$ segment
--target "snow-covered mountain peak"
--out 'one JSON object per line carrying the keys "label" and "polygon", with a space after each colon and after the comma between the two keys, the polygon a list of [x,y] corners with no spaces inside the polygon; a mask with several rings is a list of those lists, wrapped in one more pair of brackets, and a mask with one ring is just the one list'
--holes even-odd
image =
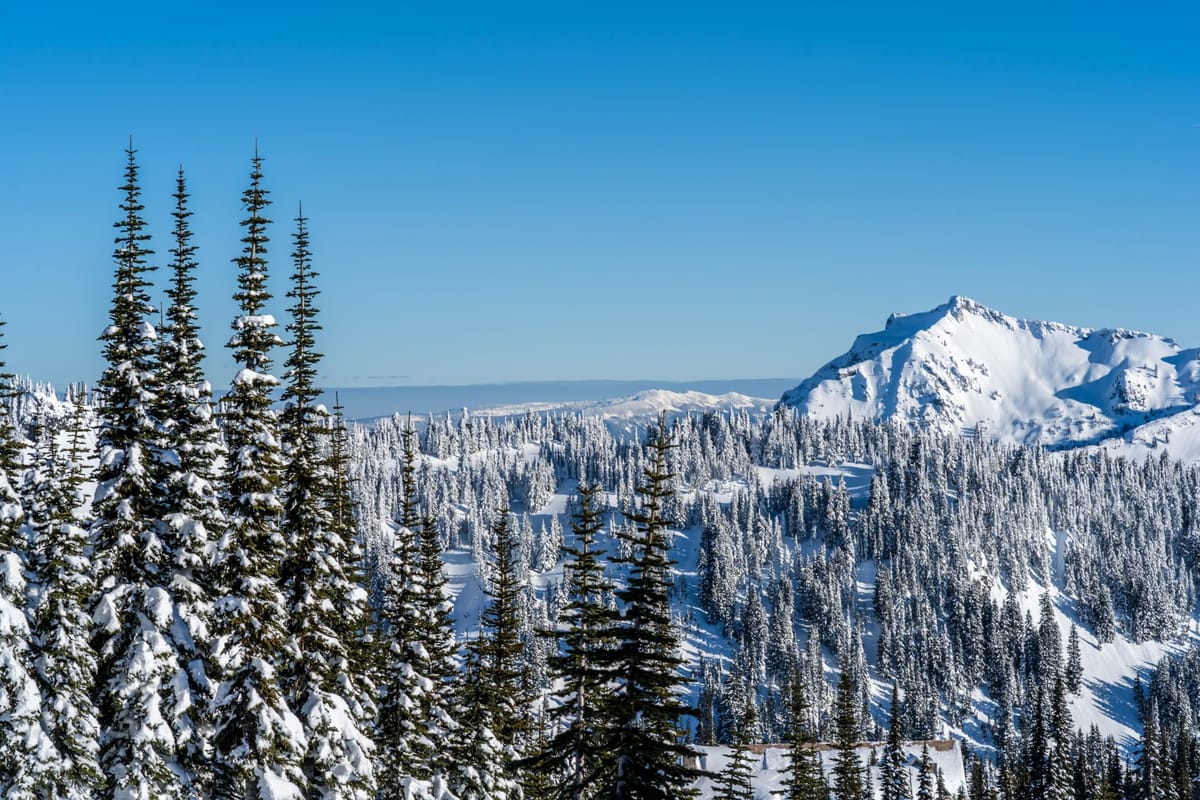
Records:
{"label": "snow-covered mountain peak", "polygon": [[1193,407],[1200,389],[1200,363],[1195,350],[1183,351],[1170,338],[1118,328],[1092,329],[1052,322],[1018,319],[958,295],[928,312],[890,315],[883,330],[858,336],[849,351],[785,394],[781,401],[815,417],[828,418],[848,414],[882,420],[896,418],[920,426],[953,429],[987,428],[988,433],[1009,440],[1060,447],[1095,443],[1151,421]]}

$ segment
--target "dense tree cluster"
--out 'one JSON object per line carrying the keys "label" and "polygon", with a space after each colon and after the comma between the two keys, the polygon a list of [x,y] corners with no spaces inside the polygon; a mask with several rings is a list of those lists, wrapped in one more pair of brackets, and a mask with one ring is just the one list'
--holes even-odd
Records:
{"label": "dense tree cluster", "polygon": [[[725,639],[717,651],[731,654],[692,664],[693,737],[700,743],[736,743],[747,702],[755,707],[754,741],[788,742],[793,727],[789,696],[796,685],[808,699],[811,737],[829,742],[838,736],[836,697],[826,672],[832,666],[849,675],[859,740],[879,740],[895,726],[909,739],[930,739],[984,711],[989,766],[981,780],[994,782],[1003,761],[1023,758],[1038,708],[1054,699],[1056,675],[1068,697],[1083,691],[1080,628],[1098,641],[1170,639],[1182,632],[1197,598],[1196,516],[1198,471],[1164,458],[1135,462],[1096,453],[1058,452],[846,419],[820,423],[782,409],[761,420],[740,412],[682,416],[671,426],[678,491],[670,498],[671,513],[698,543],[694,561],[678,568],[672,590],[683,629]],[[548,485],[601,484],[609,491],[603,514],[630,507],[649,457],[638,432],[619,436],[600,419],[570,413],[494,417],[463,412],[424,419],[416,492],[438,521],[444,544],[488,557],[493,507],[509,507],[517,516],[515,535],[524,573],[544,572]],[[354,431],[355,471],[366,518],[383,518],[395,498],[394,458],[404,420],[396,418]],[[590,540],[608,553],[602,575],[618,587],[628,579],[620,560],[629,553],[618,517]],[[528,637],[535,635],[540,619],[562,625],[561,586],[523,594]],[[898,708],[871,698],[872,683],[897,686]],[[547,674],[532,649],[525,654],[529,668]],[[1079,622],[1060,631],[1063,613]]]}
{"label": "dense tree cluster", "polygon": [[[619,588],[605,577],[586,539],[601,527],[597,488],[582,487],[577,558],[559,630],[528,604],[530,567],[556,567],[565,541],[558,520],[534,537],[525,518],[509,514],[507,489],[482,494],[490,503],[477,552],[487,595],[477,634],[461,650],[454,638],[437,507],[419,493],[417,435],[411,424],[401,431],[399,480],[387,524],[366,536],[351,492],[353,441],[338,408],[332,416],[318,401],[318,290],[306,216],[296,215],[285,341],[269,305],[270,196],[257,152],[242,200],[244,215],[230,347],[238,368],[218,401],[204,376],[194,283],[198,262],[184,173],[176,176],[166,311],[155,309],[152,258],[135,152],[130,145],[122,184],[110,321],[100,337],[107,366],[91,399],[75,388],[69,418],[42,414],[0,364],[0,748],[0,795],[9,798],[373,798],[499,800],[548,795],[621,798],[686,797],[699,771],[688,765],[684,671],[676,623],[671,614],[670,506],[675,489],[667,461],[669,430],[660,426],[628,516],[620,562],[631,579]],[[526,507],[543,503],[557,488],[553,470],[540,461],[522,477],[518,496]],[[552,737],[542,715],[550,685],[567,686],[552,714],[568,731]],[[284,353],[281,378],[273,373],[277,354]]]}
{"label": "dense tree cluster", "polygon": [[[377,765],[381,734],[372,619],[383,616],[369,606],[361,535],[349,494],[346,426],[316,401],[318,296],[305,216],[296,216],[287,342],[277,334],[268,285],[269,195],[257,153],[242,201],[245,213],[231,340],[238,370],[219,402],[204,376],[194,285],[198,263],[184,174],[176,178],[166,310],[152,302],[154,268],[133,146],[127,152],[114,253],[115,271],[108,325],[100,336],[107,365],[91,398],[73,388],[70,415],[46,413],[0,368],[0,779],[0,795],[9,798],[453,798],[457,789],[443,757],[455,729],[445,708],[427,702],[415,716],[426,735],[440,736],[381,780]],[[436,573],[412,599],[429,613],[412,646],[437,662],[437,681],[449,682],[451,641],[438,542],[426,535],[422,550],[404,554],[417,574]],[[286,349],[282,380],[271,374],[275,353]]]}

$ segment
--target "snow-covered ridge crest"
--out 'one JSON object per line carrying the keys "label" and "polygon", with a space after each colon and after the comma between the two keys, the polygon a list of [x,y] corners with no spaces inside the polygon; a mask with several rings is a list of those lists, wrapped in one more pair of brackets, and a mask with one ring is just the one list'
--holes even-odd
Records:
{"label": "snow-covered ridge crest", "polygon": [[1092,329],[1053,322],[1018,319],[961,296],[927,312],[890,315],[883,330],[858,336],[850,349],[783,396],[780,402],[820,419],[848,415],[879,420],[897,419],[917,426],[965,430],[983,427],[989,434],[1009,441],[1058,447],[1085,445],[1120,436],[1136,427],[1193,408],[1200,397],[1200,363],[1197,350],[1183,350],[1170,338],[1119,328]]}

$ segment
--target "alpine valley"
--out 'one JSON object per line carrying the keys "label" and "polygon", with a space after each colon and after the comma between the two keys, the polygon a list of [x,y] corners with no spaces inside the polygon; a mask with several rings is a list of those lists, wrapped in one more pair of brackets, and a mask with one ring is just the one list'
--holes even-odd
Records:
{"label": "alpine valley", "polygon": [[[1200,717],[1200,614],[1200,353],[1153,334],[1016,319],[960,296],[925,313],[896,314],[780,398],[651,389],[620,398],[493,404],[473,386],[473,410],[411,409],[345,426],[343,444],[368,607],[388,619],[397,570],[419,585],[416,551],[439,554],[456,640],[445,656],[468,678],[510,652],[511,727],[455,698],[435,707],[458,727],[489,719],[488,739],[454,751],[452,759],[489,758],[488,769],[517,777],[470,797],[513,797],[522,780],[526,797],[559,797],[521,770],[537,761],[571,724],[563,652],[578,612],[580,553],[594,557],[597,605],[618,619],[648,568],[636,551],[652,500],[664,523],[669,624],[681,645],[671,668],[688,709],[677,732],[688,767],[709,771],[691,785],[703,797],[769,797],[795,790],[798,753],[813,753],[812,768],[839,793],[861,784],[860,797],[1169,797],[1187,781],[1162,766],[1193,758]],[[93,447],[100,406],[77,388],[67,398],[25,382],[6,404],[22,440],[34,443],[83,438]],[[404,784],[413,797],[452,797],[453,781],[426,769]],[[403,660],[405,629],[380,625],[372,641]],[[426,697],[438,687],[416,675],[405,690]],[[490,643],[504,625],[509,651]],[[83,521],[95,512],[87,501],[74,514]]]}

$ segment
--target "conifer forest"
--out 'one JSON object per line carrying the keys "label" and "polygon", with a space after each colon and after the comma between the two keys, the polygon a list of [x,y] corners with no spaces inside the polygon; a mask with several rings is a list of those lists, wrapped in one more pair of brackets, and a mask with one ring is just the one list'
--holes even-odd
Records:
{"label": "conifer forest", "polygon": [[[1166,454],[1138,459],[1101,450],[1003,442],[981,428],[959,431],[837,414],[819,418],[783,402],[766,414],[732,407],[652,415],[622,424],[570,409],[491,414],[463,411],[354,420],[321,402],[321,280],[336,268],[315,261],[308,217],[273,197],[266,161],[255,151],[241,197],[240,253],[230,270],[194,246],[187,177],[181,168],[172,186],[144,188],[131,142],[116,197],[111,301],[98,343],[106,366],[93,382],[52,395],[0,368],[0,798],[23,800],[710,800],[1197,800],[1200,796],[1200,665],[1195,619],[1200,593],[1200,469]],[[236,307],[225,344],[237,371],[214,375],[201,342],[197,270],[227,270]],[[151,231],[144,214],[146,204],[172,208],[170,229]],[[1113,653],[1132,653],[1128,672],[1112,672]]]}

